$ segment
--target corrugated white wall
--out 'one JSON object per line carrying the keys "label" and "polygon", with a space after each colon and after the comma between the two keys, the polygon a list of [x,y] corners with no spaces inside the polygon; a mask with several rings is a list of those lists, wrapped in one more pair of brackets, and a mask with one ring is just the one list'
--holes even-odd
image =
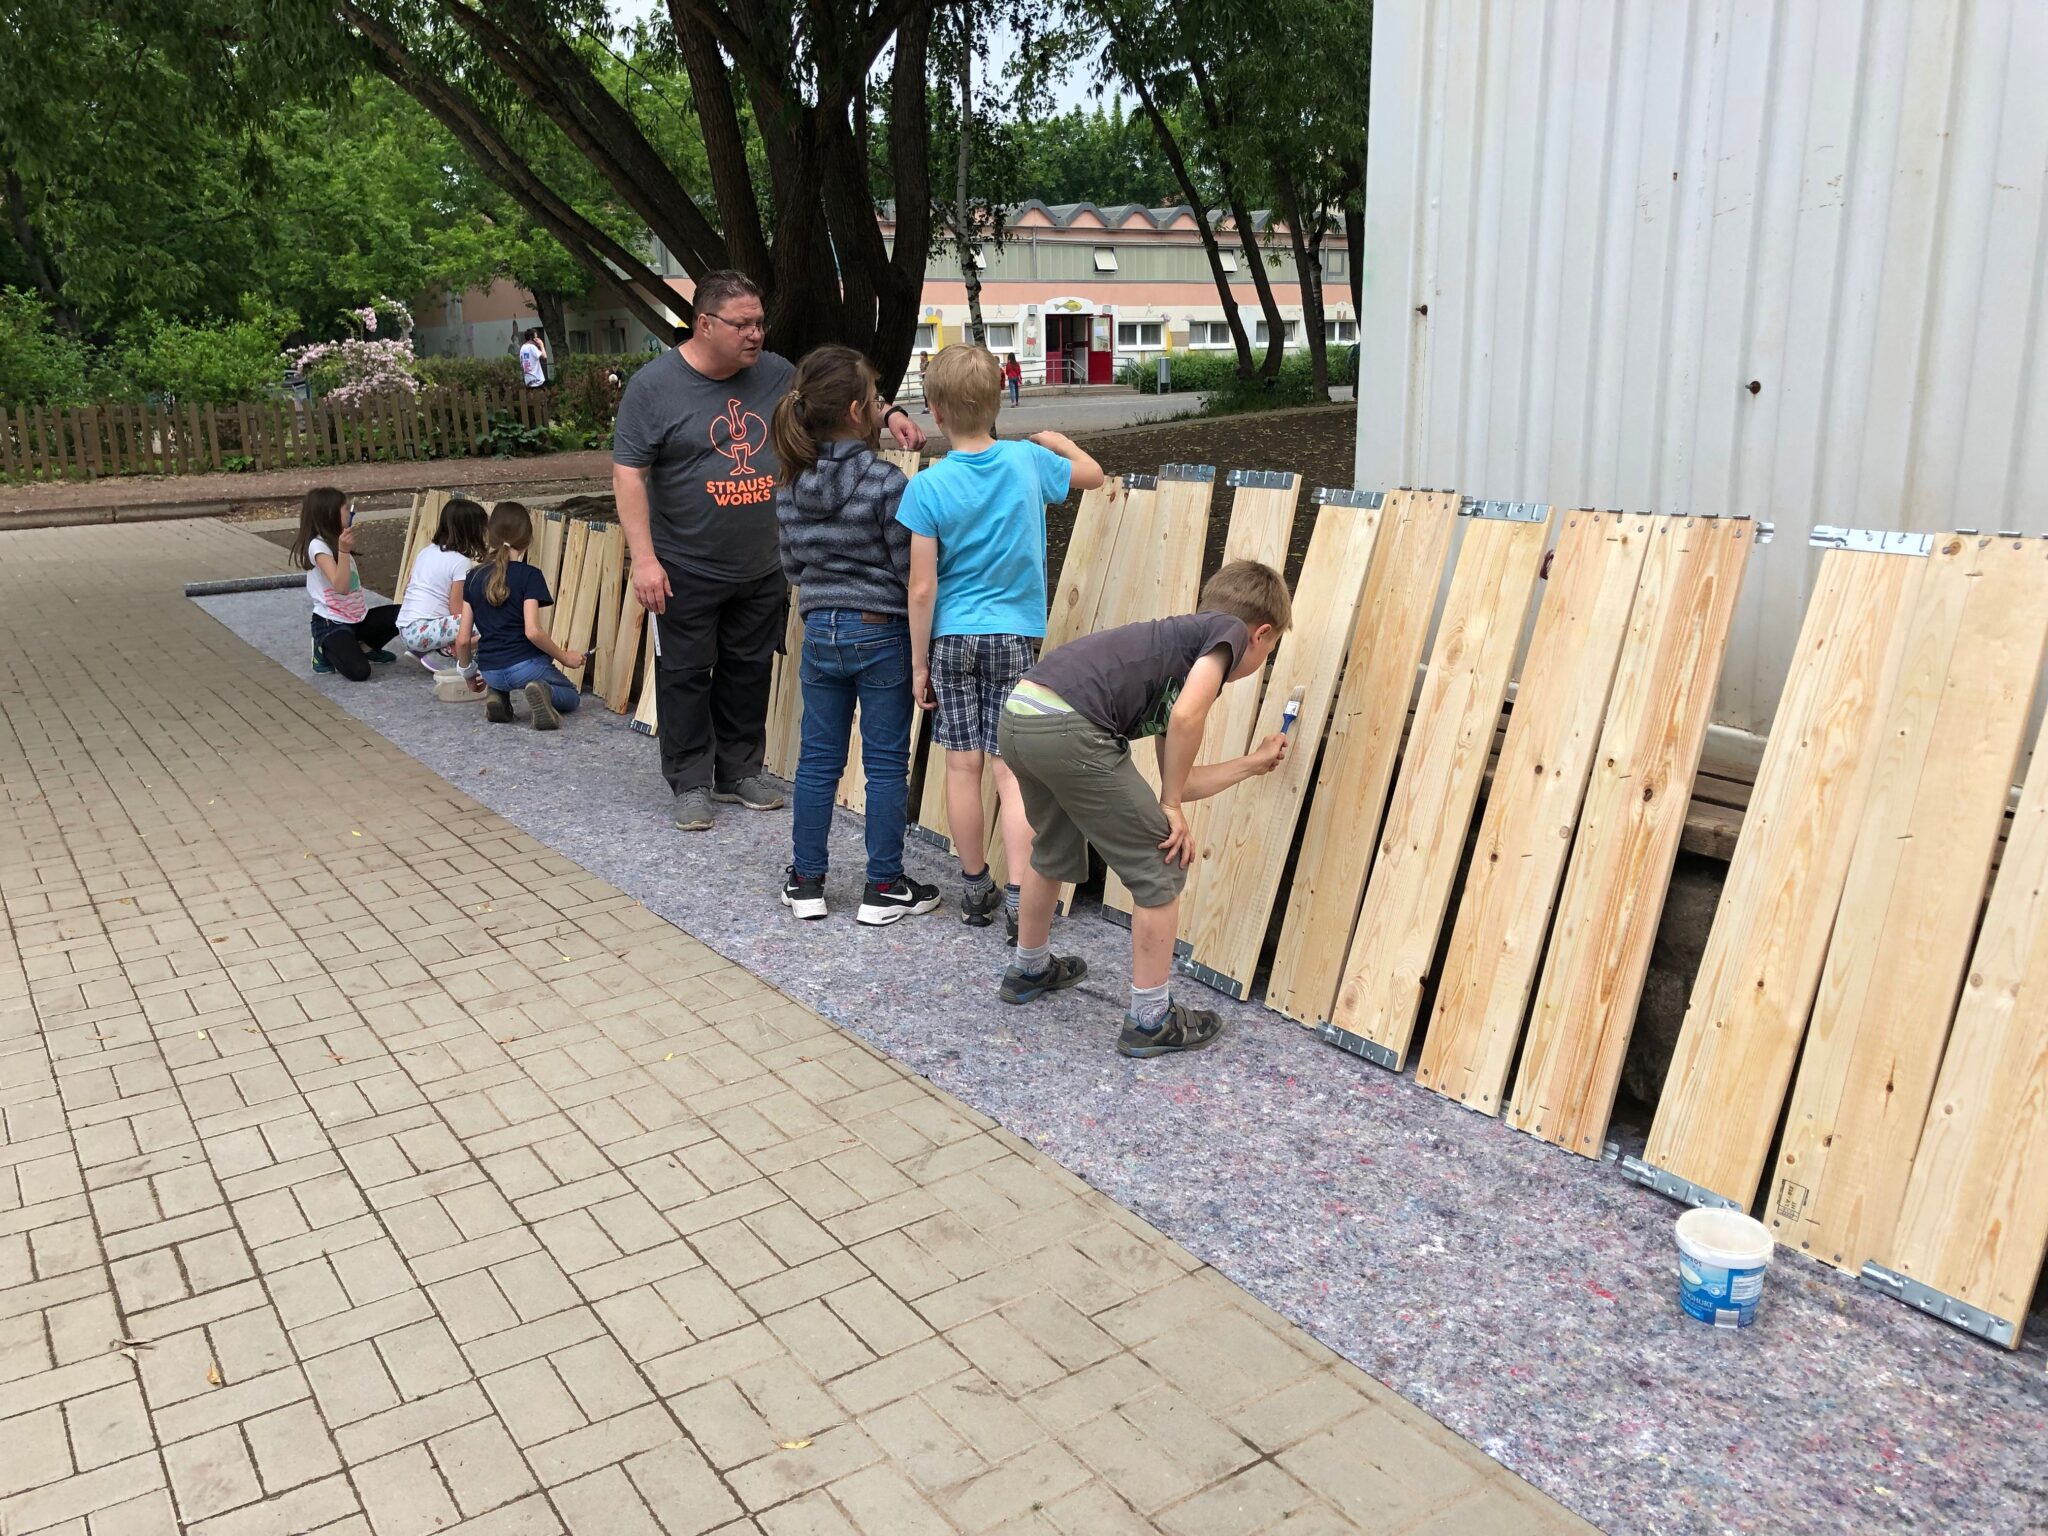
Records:
{"label": "corrugated white wall", "polygon": [[1358,484],[1455,488],[1470,494],[1655,511],[1742,513],[1776,522],[1779,539],[1754,559],[1724,674],[1718,719],[1743,730],[1768,728],[1816,564],[1806,533],[1817,522],[1933,531],[1958,526],[2048,532],[2048,227],[2048,0],[1377,0],[1373,40]]}

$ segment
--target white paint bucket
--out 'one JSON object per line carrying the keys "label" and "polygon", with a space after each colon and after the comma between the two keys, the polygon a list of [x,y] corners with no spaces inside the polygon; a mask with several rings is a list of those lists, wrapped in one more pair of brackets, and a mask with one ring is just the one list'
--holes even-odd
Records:
{"label": "white paint bucket", "polygon": [[1773,1249],[1773,1240],[1764,1225],[1746,1214],[1719,1208],[1697,1208],[1684,1213],[1675,1224],[1679,1251],[1679,1300],[1687,1314],[1720,1327],[1741,1328],[1752,1323]]}

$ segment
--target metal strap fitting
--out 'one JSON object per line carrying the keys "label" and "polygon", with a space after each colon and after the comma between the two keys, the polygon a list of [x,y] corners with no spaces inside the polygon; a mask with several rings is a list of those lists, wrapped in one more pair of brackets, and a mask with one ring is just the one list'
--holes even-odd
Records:
{"label": "metal strap fitting", "polygon": [[1862,1266],[1861,1277],[1863,1283],[1913,1307],[2007,1348],[2015,1347],[2016,1333],[2014,1321],[1995,1315],[1873,1261],[1868,1261]]}
{"label": "metal strap fitting", "polygon": [[1546,503],[1484,499],[1465,497],[1460,500],[1459,515],[1473,518],[1524,523],[1541,523],[1547,521],[1550,509]]}
{"label": "metal strap fitting", "polygon": [[[1242,1000],[1248,993],[1243,983],[1193,959],[1191,953],[1176,953],[1173,966],[1178,973],[1189,977],[1235,1000]],[[1176,945],[1177,949],[1184,950],[1186,946]]]}
{"label": "metal strap fitting", "polygon": [[1856,529],[1831,525],[1817,525],[1810,531],[1809,540],[1813,547],[1859,552],[1927,556],[1933,551],[1935,535],[1887,530]]}
{"label": "metal strap fitting", "polygon": [[1290,471],[1250,470],[1231,470],[1226,477],[1226,483],[1230,488],[1288,490],[1298,482],[1298,476]]}
{"label": "metal strap fitting", "polygon": [[1625,1176],[1635,1182],[1687,1205],[1734,1210],[1742,1209],[1736,1202],[1691,1181],[1659,1168],[1631,1155],[1620,1158],[1620,1166]]}
{"label": "metal strap fitting", "polygon": [[1128,474],[1122,477],[1125,490],[1155,490],[1159,482],[1159,476],[1151,473]]}
{"label": "metal strap fitting", "polygon": [[1387,1047],[1336,1026],[1328,1021],[1323,1021],[1314,1026],[1317,1037],[1327,1043],[1391,1071],[1399,1069],[1398,1056]]}
{"label": "metal strap fitting", "polygon": [[1172,463],[1161,466],[1158,476],[1160,481],[1184,481],[1213,482],[1216,476],[1216,468],[1210,465]]}
{"label": "metal strap fitting", "polygon": [[1382,507],[1386,493],[1382,491],[1367,491],[1345,488],[1319,487],[1313,493],[1311,499],[1317,505],[1329,504],[1373,509]]}

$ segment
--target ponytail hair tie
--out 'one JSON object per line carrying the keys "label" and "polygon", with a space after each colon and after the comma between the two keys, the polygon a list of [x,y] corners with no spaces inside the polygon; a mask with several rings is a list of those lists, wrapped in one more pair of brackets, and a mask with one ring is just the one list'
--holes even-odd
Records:
{"label": "ponytail hair tie", "polygon": [[799,404],[803,403],[803,396],[800,390],[793,388],[788,391],[788,398],[793,402]]}

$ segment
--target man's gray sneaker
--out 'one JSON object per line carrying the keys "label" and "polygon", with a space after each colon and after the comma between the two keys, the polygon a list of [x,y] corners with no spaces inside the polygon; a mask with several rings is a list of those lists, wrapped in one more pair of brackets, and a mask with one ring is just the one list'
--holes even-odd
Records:
{"label": "man's gray sneaker", "polygon": [[736,803],[757,811],[770,811],[782,808],[785,804],[784,797],[771,779],[764,774],[756,774],[731,783],[717,785],[710,793],[710,798],[721,803]]}
{"label": "man's gray sneaker", "polygon": [[710,829],[713,824],[712,795],[710,791],[702,787],[681,792],[675,799],[675,827],[685,831],[701,831]]}

